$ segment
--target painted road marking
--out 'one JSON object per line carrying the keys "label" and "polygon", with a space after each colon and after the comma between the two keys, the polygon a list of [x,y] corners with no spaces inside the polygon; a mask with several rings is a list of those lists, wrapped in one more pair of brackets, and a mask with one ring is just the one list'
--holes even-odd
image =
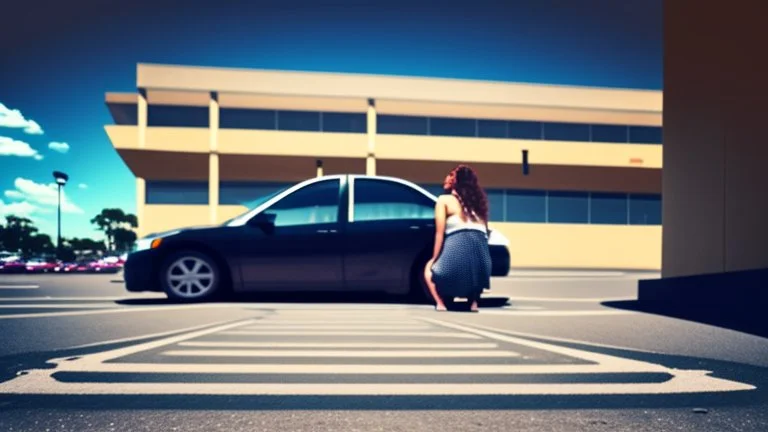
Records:
{"label": "painted road marking", "polygon": [[276,335],[299,336],[400,336],[423,337],[450,338],[475,339],[481,339],[481,337],[469,334],[459,333],[429,331],[431,332],[393,331],[291,331],[287,330],[283,331],[261,331],[234,330],[220,333],[227,335],[255,335],[272,336]]}
{"label": "painted road marking", "polygon": [[212,323],[189,327],[180,329],[142,335],[96,342],[69,347],[70,350],[94,347],[129,342],[146,339],[150,339],[169,335],[182,333],[223,324],[231,321],[217,321]]}
{"label": "painted road marking", "polygon": [[202,304],[200,305],[159,306],[147,307],[124,307],[108,309],[100,309],[80,311],[50,312],[31,313],[23,314],[0,315],[0,319],[45,318],[67,316],[74,316],[91,315],[117,313],[146,312],[193,309],[215,307],[208,305]]}
{"label": "painted road marking", "polygon": [[198,341],[194,342],[182,342],[177,345],[182,346],[190,347],[225,348],[399,348],[428,349],[467,349],[471,348],[478,349],[490,349],[499,347],[494,343],[432,343],[368,342],[228,342],[206,341]]}
{"label": "painted road marking", "polygon": [[[69,359],[55,359],[48,362],[58,365],[52,369],[33,370],[0,384],[0,394],[182,394],[219,395],[544,395],[671,394],[743,391],[756,389],[752,385],[708,376],[710,371],[673,369],[657,364],[539,342],[479,328],[428,318],[417,318],[421,321],[457,331],[462,335],[541,350],[581,360],[591,364],[540,365],[490,364],[417,365],[365,364],[261,364],[183,364],[120,363],[115,360],[134,354],[190,342],[197,338],[230,332],[236,328],[252,325],[256,320],[247,320],[174,336],[159,340]],[[155,382],[61,382],[51,375],[59,372],[208,373],[287,373],[362,374],[379,373],[402,374],[405,382],[408,374],[466,374],[468,370],[472,373],[493,373],[516,374],[546,373],[555,375],[575,373],[602,374],[615,372],[630,373],[666,373],[671,379],[662,382],[585,384],[573,383],[484,384],[450,383],[417,384],[402,382],[369,384],[357,383],[200,383],[193,378],[183,383]],[[338,358],[343,351],[327,352]],[[464,352],[479,354],[484,350]],[[416,351],[404,351],[409,354]]]}
{"label": "painted road marking", "polygon": [[0,309],[17,309],[24,308],[28,309],[41,308],[57,309],[64,308],[78,308],[87,309],[91,308],[93,309],[114,307],[118,307],[118,305],[111,303],[84,303],[78,304],[74,303],[70,304],[42,304],[39,303],[35,304],[0,304]]}
{"label": "painted road marking", "polygon": [[590,316],[613,315],[622,315],[633,314],[637,312],[629,310],[605,310],[601,309],[591,310],[524,310],[521,311],[502,309],[501,310],[485,309],[481,308],[479,313],[486,314],[513,315],[535,317],[539,316],[543,317],[566,316]]}
{"label": "painted road marking", "polygon": [[294,331],[286,330],[284,331],[235,330],[222,332],[220,334],[229,335],[243,335],[266,336],[284,335],[289,336],[401,336],[424,337],[447,338],[481,339],[481,337],[469,334],[445,332],[423,332],[401,331]]}
{"label": "painted road marking", "polygon": [[12,290],[23,289],[38,289],[40,285],[0,285],[0,289],[8,289]]}
{"label": "painted road marking", "polygon": [[329,358],[353,358],[357,357],[364,358],[487,358],[520,357],[519,353],[510,351],[490,350],[435,351],[423,350],[399,350],[381,351],[375,350],[371,351],[355,350],[238,350],[220,350],[186,350],[164,351],[160,355],[182,357],[252,357],[256,358],[265,357],[289,357],[304,358],[308,357]]}
{"label": "painted road marking", "polygon": [[430,328],[430,326],[422,325],[376,325],[354,324],[332,325],[328,324],[300,325],[285,325],[284,324],[263,324],[246,327],[243,331],[278,330],[350,330],[353,326],[353,330],[425,330]]}
{"label": "painted road marking", "polygon": [[550,302],[584,302],[595,303],[619,301],[632,301],[637,300],[637,297],[616,297],[594,298],[557,297],[515,297],[509,296],[508,301],[527,301]]}

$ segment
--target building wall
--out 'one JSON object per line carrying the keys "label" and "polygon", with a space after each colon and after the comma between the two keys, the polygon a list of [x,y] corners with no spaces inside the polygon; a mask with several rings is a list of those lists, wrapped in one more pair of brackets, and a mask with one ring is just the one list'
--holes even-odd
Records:
{"label": "building wall", "polygon": [[768,171],[763,167],[768,155],[768,131],[764,125],[768,114],[768,59],[763,53],[768,43],[764,20],[765,4],[759,0],[746,0],[730,6],[691,0],[665,1],[664,120],[663,220],[664,224],[662,277],[669,277],[763,268],[768,267],[768,229],[765,224],[768,219]]}
{"label": "building wall", "polygon": [[[602,225],[492,222],[490,228],[498,230],[510,239],[511,264],[512,268],[578,268],[660,270],[661,262],[661,227],[657,225]],[[161,232],[183,227],[209,225],[208,205],[149,205],[144,206],[144,219],[141,223],[145,233]],[[219,223],[245,212],[247,207],[235,205],[221,205],[218,212]]]}

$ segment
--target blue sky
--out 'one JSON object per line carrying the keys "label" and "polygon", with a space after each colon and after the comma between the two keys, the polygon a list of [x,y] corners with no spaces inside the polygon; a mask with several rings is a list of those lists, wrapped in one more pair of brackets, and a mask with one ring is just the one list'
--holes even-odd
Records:
{"label": "blue sky", "polygon": [[296,70],[385,74],[649,89],[662,89],[662,0],[507,0],[503,2],[458,2],[453,4],[418,2],[335,1],[331,3],[283,0],[278,2],[226,0],[199,2],[163,0],[110,3],[94,0],[46,1],[48,7],[14,5],[4,32],[9,35],[0,64],[0,172],[0,217],[12,212],[32,217],[44,232],[55,235],[55,191],[49,187],[54,169],[69,173],[63,222],[63,236],[98,236],[88,221],[104,207],[118,207],[135,212],[134,178],[111,145],[102,126],[112,123],[103,98],[107,91],[135,91],[135,70],[138,62]]}

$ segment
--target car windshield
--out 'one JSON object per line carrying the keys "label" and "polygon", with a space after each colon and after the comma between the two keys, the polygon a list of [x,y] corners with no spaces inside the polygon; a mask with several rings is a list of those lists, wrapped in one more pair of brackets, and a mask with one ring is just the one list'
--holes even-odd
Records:
{"label": "car windshield", "polygon": [[258,198],[252,201],[241,203],[249,210],[233,218],[227,220],[220,225],[226,225],[235,220],[241,217],[264,203],[293,186],[292,184],[291,186],[285,187],[267,195]]}

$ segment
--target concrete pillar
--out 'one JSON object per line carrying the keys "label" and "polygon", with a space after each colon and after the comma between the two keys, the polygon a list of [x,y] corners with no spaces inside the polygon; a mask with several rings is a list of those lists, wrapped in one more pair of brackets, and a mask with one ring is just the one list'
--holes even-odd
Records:
{"label": "concrete pillar", "polygon": [[768,112],[768,58],[763,54],[768,43],[768,34],[765,30],[765,0],[747,0],[731,3],[676,0],[664,2],[664,32],[663,181],[662,281],[641,285],[640,297],[663,301],[671,299],[719,304],[732,301],[749,303],[761,297],[756,291],[768,290],[768,275],[752,276],[753,284],[742,277],[746,274],[755,275],[768,267],[768,194],[765,189],[768,184],[768,129],[765,124]]}
{"label": "concrete pillar", "polygon": [[366,175],[376,175],[375,143],[377,133],[375,101],[373,99],[369,99],[367,113],[367,127],[368,149],[366,160]]}
{"label": "concrete pillar", "polygon": [[145,233],[144,224],[144,218],[146,198],[146,190],[145,179],[137,176],[136,181],[136,215],[138,222],[138,226],[135,231],[138,238],[141,238]]}
{"label": "concrete pillar", "polygon": [[139,89],[138,92],[137,111],[138,129],[138,148],[142,149],[146,147],[146,134],[148,119],[148,106],[146,94],[146,89]]}
{"label": "concrete pillar", "polygon": [[210,223],[214,224],[218,223],[219,191],[220,185],[218,143],[219,117],[219,109],[218,94],[215,92],[211,92],[209,106],[209,141],[210,145],[209,164],[209,211]]}
{"label": "concrete pillar", "polygon": [[[148,120],[148,107],[146,89],[138,89],[137,110],[137,126],[138,132],[137,136],[138,140],[137,145],[140,150],[146,147],[146,135]],[[145,179],[141,177],[136,177],[136,214],[138,225],[136,232],[137,237],[140,238],[145,234],[144,227],[144,212],[146,200],[146,188]]]}

